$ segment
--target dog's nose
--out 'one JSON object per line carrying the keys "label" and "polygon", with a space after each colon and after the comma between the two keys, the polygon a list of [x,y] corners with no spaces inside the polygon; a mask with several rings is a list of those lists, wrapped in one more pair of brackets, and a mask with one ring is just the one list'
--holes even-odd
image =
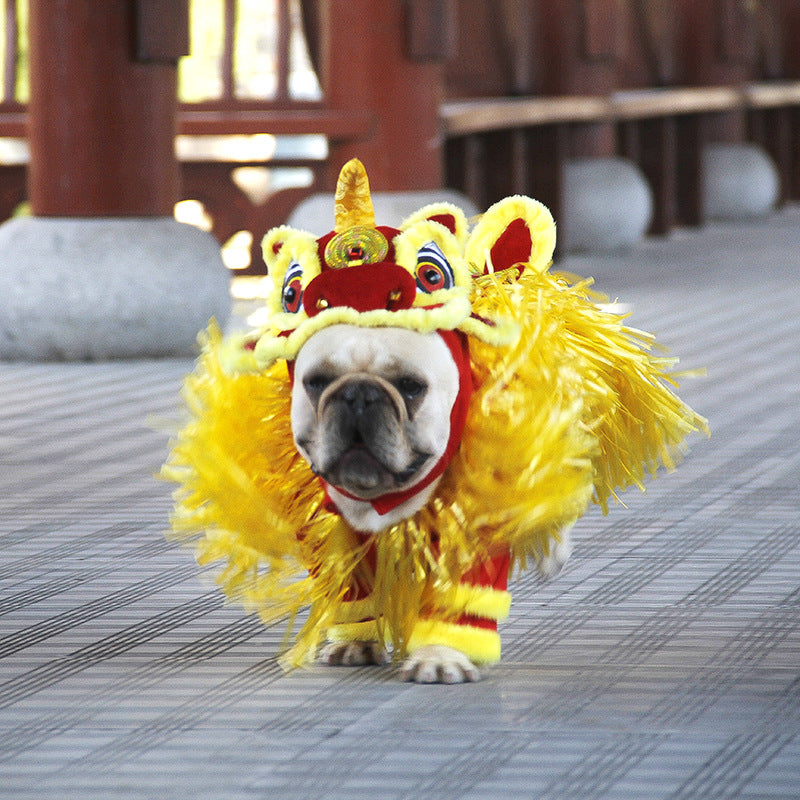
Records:
{"label": "dog's nose", "polygon": [[381,402],[392,405],[391,399],[382,387],[371,381],[355,381],[346,383],[339,394],[340,398],[355,415],[362,415],[376,404]]}
{"label": "dog's nose", "polygon": [[407,410],[402,397],[397,389],[390,383],[378,377],[366,374],[345,376],[335,381],[325,389],[319,400],[318,409],[321,416],[329,404],[334,403],[342,404],[353,418],[359,417],[366,418],[377,413],[383,405],[389,409],[400,420],[407,419]]}

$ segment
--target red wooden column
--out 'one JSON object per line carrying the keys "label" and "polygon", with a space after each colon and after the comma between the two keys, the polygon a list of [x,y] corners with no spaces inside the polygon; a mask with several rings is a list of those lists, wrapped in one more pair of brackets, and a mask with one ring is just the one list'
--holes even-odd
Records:
{"label": "red wooden column", "polygon": [[[626,9],[627,27],[630,32],[625,50],[620,60],[620,89],[643,89],[672,86],[676,83],[676,44],[678,27],[673,0],[650,0],[646,2],[629,2]],[[654,211],[650,234],[666,234],[675,226],[677,219],[676,176],[678,157],[676,119],[670,116],[656,116],[648,118],[626,121],[618,125],[621,153],[637,162],[647,178],[653,193]]]}
{"label": "red wooden column", "polygon": [[437,0],[320,0],[320,71],[327,105],[333,109],[374,115],[369,137],[344,143],[331,142],[329,188],[333,188],[340,166],[351,157],[359,157],[366,166],[372,189],[383,191],[439,188],[443,180],[443,162],[439,107],[443,98],[444,60],[449,43],[445,3]]}
{"label": "red wooden column", "polygon": [[188,0],[30,0],[31,94],[29,117],[30,162],[29,193],[35,215],[16,217],[0,226],[0,359],[91,359],[194,354],[197,334],[213,316],[224,326],[230,310],[230,275],[221,260],[219,246],[210,234],[175,220],[172,209],[178,196],[178,173],[174,150],[177,58],[187,50]]}
{"label": "red wooden column", "polygon": [[[676,9],[681,29],[679,39],[680,46],[678,55],[681,62],[683,83],[690,86],[738,86],[757,77],[755,63],[756,57],[757,3],[750,4],[737,0],[710,0],[704,3],[693,0],[679,0]],[[746,118],[743,110],[712,115],[706,122],[706,132],[710,142],[740,142],[746,138]]]}
{"label": "red wooden column", "polygon": [[176,123],[176,59],[188,52],[188,0],[68,0],[31,0],[29,25],[31,98],[29,108],[29,139],[30,143],[29,196],[36,216],[171,216],[178,197],[178,166],[173,152]]}
{"label": "red wooden column", "polygon": [[[579,3],[569,0],[541,0],[539,5],[542,93],[549,95],[587,95],[606,96],[617,88],[620,53],[625,49],[623,18],[617,3],[612,0],[583,0]],[[598,122],[572,126],[568,138],[568,154],[573,157],[611,156],[616,152],[615,130],[612,122]]]}
{"label": "red wooden column", "polygon": [[[751,140],[747,113],[743,108],[725,112],[686,116],[678,122],[678,205],[684,212],[684,221],[694,225],[716,215],[734,219],[767,212],[780,193],[775,166],[765,151]],[[693,0],[678,0],[676,8],[680,29],[677,52],[683,83],[690,86],[740,86],[759,77],[757,42],[760,28],[764,34],[768,31],[766,14],[759,3],[749,3],[742,0],[710,0],[700,3]],[[769,53],[768,61],[778,54]]]}
{"label": "red wooden column", "polygon": [[[794,0],[778,0],[779,19],[782,25],[784,66],[783,77],[792,80],[800,80],[800,52],[797,47],[798,37],[800,37],[800,5]],[[789,196],[795,201],[800,199],[800,154],[795,146],[790,146],[788,156],[788,177],[787,182]],[[800,109],[796,107],[787,111],[787,116],[789,120],[789,143],[800,141]]]}

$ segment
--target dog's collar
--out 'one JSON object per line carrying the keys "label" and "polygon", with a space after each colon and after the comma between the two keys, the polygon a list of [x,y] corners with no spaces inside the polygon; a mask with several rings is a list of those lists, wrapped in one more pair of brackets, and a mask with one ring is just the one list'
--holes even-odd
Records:
{"label": "dog's collar", "polygon": [[[404,490],[388,493],[379,497],[366,501],[349,493],[341,487],[334,486],[337,492],[350,499],[369,503],[379,515],[385,515],[421,492],[441,476],[450,464],[460,444],[473,391],[473,385],[467,336],[459,331],[441,331],[437,331],[447,346],[458,369],[459,381],[459,390],[450,413],[450,434],[445,451],[431,471],[418,483]],[[335,504],[326,491],[326,503],[329,508],[338,512]]]}

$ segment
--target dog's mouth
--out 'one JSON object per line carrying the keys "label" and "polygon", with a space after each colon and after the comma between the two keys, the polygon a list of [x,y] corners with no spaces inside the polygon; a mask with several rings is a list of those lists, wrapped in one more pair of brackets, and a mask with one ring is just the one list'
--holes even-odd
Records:
{"label": "dog's mouth", "polygon": [[412,453],[410,461],[401,469],[394,469],[375,453],[358,437],[322,470],[315,470],[317,475],[333,486],[365,499],[372,499],[381,494],[403,488],[417,476],[421,474],[431,457],[429,453]]}

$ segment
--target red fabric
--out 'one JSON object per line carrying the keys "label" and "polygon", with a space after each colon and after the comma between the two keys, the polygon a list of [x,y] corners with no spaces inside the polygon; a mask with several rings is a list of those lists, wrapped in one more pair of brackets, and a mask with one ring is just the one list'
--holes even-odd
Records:
{"label": "red fabric", "polygon": [[488,560],[478,564],[463,576],[461,583],[474,586],[489,587],[499,591],[505,591],[507,587],[507,578],[510,565],[510,555],[507,550]]}
{"label": "red fabric", "polygon": [[[498,591],[505,591],[507,587],[507,579],[510,563],[510,555],[507,551],[473,567],[462,579],[462,584],[475,586],[490,587]],[[469,614],[463,614],[455,620],[455,624],[497,631],[497,621]]]}
{"label": "red fabric", "polygon": [[456,220],[454,214],[438,214],[427,218],[431,221],[444,225],[450,232],[455,234],[456,228]]}
{"label": "red fabric", "polygon": [[315,317],[323,308],[336,307],[349,307],[361,312],[373,310],[388,310],[392,311],[411,308],[416,294],[416,281],[408,271],[396,264],[382,261],[380,264],[366,264],[325,271],[311,281],[304,291],[303,305],[308,317]]}
{"label": "red fabric", "polygon": [[496,620],[465,614],[457,618],[453,623],[457,625],[466,626],[494,631],[496,632],[498,627]]}
{"label": "red fabric", "polygon": [[[370,596],[374,588],[374,578],[376,567],[376,551],[374,545],[374,537],[370,534],[355,533],[361,545],[369,538],[373,543],[366,552],[358,567],[353,574],[353,582],[347,590],[343,598],[347,603],[363,599]],[[366,621],[373,618],[368,617],[361,621]]]}
{"label": "red fabric", "polygon": [[532,245],[532,239],[530,231],[525,221],[521,217],[512,221],[496,241],[490,252],[491,263],[495,271],[500,271],[530,260]]}

